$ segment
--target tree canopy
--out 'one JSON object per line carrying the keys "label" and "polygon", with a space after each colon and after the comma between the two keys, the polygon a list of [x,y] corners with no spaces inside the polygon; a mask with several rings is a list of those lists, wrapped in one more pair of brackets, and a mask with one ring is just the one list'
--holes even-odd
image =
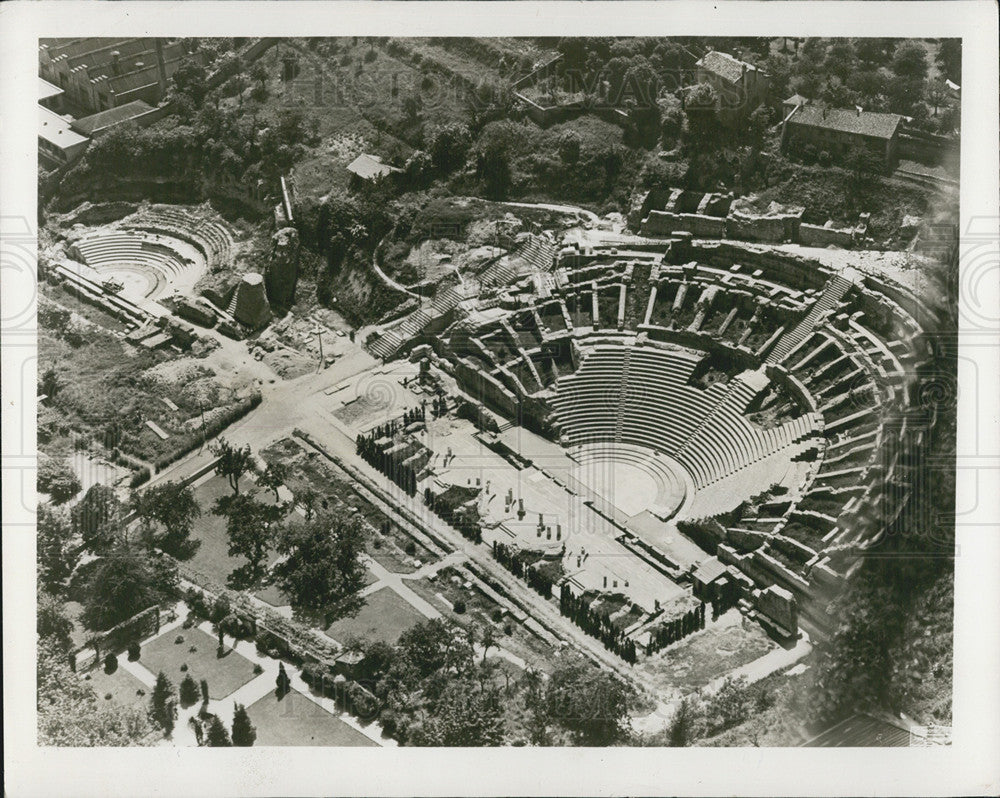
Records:
{"label": "tree canopy", "polygon": [[311,615],[327,613],[354,596],[364,586],[365,570],[360,558],[364,550],[364,533],[356,518],[337,518],[329,513],[321,513],[308,520],[289,523],[282,530],[278,538],[277,551],[285,558],[274,567],[275,583],[291,597],[293,607],[300,612]]}

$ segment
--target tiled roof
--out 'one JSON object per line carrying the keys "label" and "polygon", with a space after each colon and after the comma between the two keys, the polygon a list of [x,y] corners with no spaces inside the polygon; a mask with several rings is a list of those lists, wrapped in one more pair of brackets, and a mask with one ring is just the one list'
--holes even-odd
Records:
{"label": "tiled roof", "polygon": [[789,120],[789,124],[816,127],[870,137],[888,139],[894,135],[903,117],[896,114],[870,112],[853,109],[824,109],[817,106],[810,105],[801,107]]}
{"label": "tiled roof", "polygon": [[88,136],[99,130],[118,124],[152,110],[152,106],[141,100],[136,100],[117,107],[105,110],[77,120],[73,124],[73,128],[79,132]]}
{"label": "tiled roof", "polygon": [[347,166],[348,171],[364,179],[369,179],[384,176],[394,172],[402,171],[397,168],[382,162],[378,156],[366,154],[361,154]]}
{"label": "tiled roof", "polygon": [[723,78],[731,83],[736,84],[741,80],[744,65],[748,71],[757,69],[753,65],[742,61],[726,53],[718,51],[709,51],[702,59],[697,62],[698,66]]}

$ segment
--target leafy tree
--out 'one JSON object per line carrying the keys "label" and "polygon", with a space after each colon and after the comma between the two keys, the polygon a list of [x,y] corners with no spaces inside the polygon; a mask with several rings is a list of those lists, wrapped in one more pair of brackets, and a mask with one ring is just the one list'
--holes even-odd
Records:
{"label": "leafy tree", "polygon": [[599,670],[580,658],[557,665],[550,678],[546,692],[546,704],[549,720],[560,725],[570,732],[576,744],[588,746],[607,746],[623,741],[628,735],[628,716],[629,704],[634,695],[633,689],[612,674]]}
{"label": "leafy tree", "polygon": [[207,70],[193,58],[184,61],[173,74],[172,78],[176,91],[187,96],[195,106],[200,106],[207,93]]}
{"label": "leafy tree", "polygon": [[65,650],[49,637],[39,642],[37,661],[37,733],[39,745],[67,747],[119,746],[137,746],[153,744],[153,728],[145,711],[138,708],[100,700],[93,690],[72,671],[67,662]]}
{"label": "leafy tree", "polygon": [[179,697],[181,706],[185,708],[193,705],[199,701],[200,693],[198,685],[190,673],[187,673],[181,683],[179,689]]}
{"label": "leafy tree", "polygon": [[855,40],[855,52],[860,61],[870,67],[877,67],[886,64],[889,60],[896,47],[897,39],[878,37],[864,37]]}
{"label": "leafy tree", "polygon": [[469,679],[449,680],[440,696],[433,703],[430,711],[410,731],[408,742],[413,745],[427,746],[495,746],[503,743],[502,705],[498,691],[494,688],[482,689]]}
{"label": "leafy tree", "polygon": [[217,500],[213,513],[227,517],[228,553],[232,556],[241,556],[247,559],[246,573],[239,572],[239,580],[244,580],[251,584],[256,583],[262,575],[264,565],[272,544],[273,528],[280,520],[284,509],[280,506],[265,504],[257,499],[252,491],[248,493],[222,497]]}
{"label": "leafy tree", "polygon": [[484,149],[479,158],[478,172],[484,182],[484,190],[487,197],[497,200],[505,198],[510,188],[512,180],[512,170],[509,152],[500,141],[491,141]]}
{"label": "leafy tree", "polygon": [[268,463],[263,473],[259,476],[257,481],[260,486],[273,492],[276,504],[280,499],[278,491],[288,477],[288,469],[286,465],[280,461],[274,460]]}
{"label": "leafy tree", "polygon": [[175,594],[178,579],[176,568],[169,560],[151,555],[142,549],[123,544],[114,548],[98,561],[86,584],[81,620],[88,629],[98,631],[107,629],[152,606],[160,604]]}
{"label": "leafy tree", "polygon": [[684,111],[681,106],[680,99],[669,93],[658,100],[660,115],[660,126],[661,140],[664,146],[670,146],[675,143],[682,131],[684,118]]}
{"label": "leafy tree", "polygon": [[249,747],[253,745],[256,739],[257,734],[244,705],[237,703],[235,706],[235,710],[232,728],[232,745],[240,747]]}
{"label": "leafy tree", "polygon": [[212,715],[207,724],[207,730],[205,736],[206,745],[210,747],[229,747],[233,745],[229,734],[220,718],[216,715]]}
{"label": "leafy tree", "polygon": [[148,487],[141,491],[133,491],[130,497],[129,506],[139,519],[144,531],[144,538],[171,554],[182,553],[189,542],[189,537],[194,520],[202,513],[191,489],[181,483],[171,481]]}
{"label": "leafy tree", "polygon": [[962,47],[961,39],[950,38],[940,40],[938,51],[935,58],[936,62],[944,76],[956,83],[961,83]]}
{"label": "leafy tree", "polygon": [[286,558],[274,567],[275,582],[289,595],[296,610],[308,614],[322,614],[355,595],[364,586],[365,570],[360,558],[364,550],[364,533],[355,519],[338,518],[328,513],[321,513],[308,521],[288,524],[279,535],[277,551]]}
{"label": "leafy tree", "polygon": [[465,125],[458,123],[451,123],[446,125],[435,128],[431,131],[428,150],[434,167],[443,174],[450,173],[464,164],[470,141],[470,134],[468,129]]}
{"label": "leafy tree", "polygon": [[668,729],[667,742],[670,747],[686,747],[696,739],[699,716],[695,698],[685,696],[681,701],[671,721]]}
{"label": "leafy tree", "polygon": [[239,480],[247,473],[255,469],[251,450],[249,444],[239,449],[221,437],[210,449],[213,454],[219,458],[215,471],[218,475],[226,477],[235,495],[239,493]]}
{"label": "leafy tree", "polygon": [[280,700],[291,691],[291,683],[290,678],[285,670],[284,663],[280,661],[279,666],[279,671],[276,678],[276,693],[278,700]]}
{"label": "leafy tree", "polygon": [[67,514],[44,502],[38,507],[37,522],[37,566],[39,583],[47,590],[58,593],[63,587],[75,568],[80,559],[73,543],[73,531]]}
{"label": "leafy tree", "polygon": [[946,87],[942,81],[938,80],[933,80],[927,82],[926,93],[927,102],[933,107],[933,114],[937,117],[940,106],[946,101],[948,95]]}
{"label": "leafy tree", "polygon": [[54,596],[46,592],[39,592],[38,599],[36,622],[37,635],[41,640],[49,639],[62,650],[68,651],[72,646],[71,635],[73,628],[73,623],[65,614],[62,603]]}
{"label": "leafy tree", "polygon": [[579,161],[581,149],[581,143],[579,135],[573,131],[566,131],[559,136],[558,143],[558,148],[560,159],[565,163],[569,165],[574,165]]}
{"label": "leafy tree", "polygon": [[707,720],[713,734],[739,724],[746,720],[752,710],[752,704],[747,682],[745,677],[736,678],[727,677],[719,688],[710,698],[707,709]]}
{"label": "leafy tree", "polygon": [[157,676],[150,698],[150,714],[153,720],[165,730],[169,736],[173,727],[175,715],[175,708],[173,702],[174,690],[171,682],[164,672],[160,671]]}
{"label": "leafy tree", "polygon": [[891,68],[894,74],[900,77],[923,80],[927,77],[928,71],[927,57],[924,49],[919,43],[912,41],[903,41],[897,46],[891,62]]}
{"label": "leafy tree", "polygon": [[37,487],[40,492],[48,493],[54,503],[59,504],[67,501],[78,493],[82,487],[80,481],[73,470],[65,460],[60,458],[45,457],[38,463]]}
{"label": "leafy tree", "polygon": [[81,537],[85,548],[95,554],[100,554],[107,550],[121,533],[122,506],[113,489],[100,483],[96,483],[87,490],[83,497],[71,510],[71,519],[73,532]]}
{"label": "leafy tree", "polygon": [[415,625],[402,634],[398,643],[398,650],[404,660],[414,668],[420,679],[442,669],[447,668],[460,672],[466,669],[472,662],[472,651],[467,640],[461,639],[442,619],[432,619]]}
{"label": "leafy tree", "polygon": [[687,92],[684,108],[688,122],[689,140],[693,146],[705,148],[718,137],[718,96],[715,90],[709,83],[699,83]]}
{"label": "leafy tree", "polygon": [[852,184],[855,190],[862,190],[873,184],[877,179],[878,174],[882,171],[882,163],[878,156],[865,147],[857,145],[848,152],[845,162],[851,174]]}
{"label": "leafy tree", "polygon": [[850,39],[835,39],[827,51],[824,67],[828,73],[836,76],[842,80],[846,80],[857,68],[856,55],[853,43]]}

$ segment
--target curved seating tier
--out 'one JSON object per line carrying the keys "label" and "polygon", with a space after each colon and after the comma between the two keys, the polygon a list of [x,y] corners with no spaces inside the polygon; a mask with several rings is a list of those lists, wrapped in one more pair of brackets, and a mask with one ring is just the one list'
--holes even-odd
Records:
{"label": "curved seating tier", "polygon": [[235,245],[229,230],[221,222],[210,219],[179,206],[154,206],[123,222],[122,227],[149,231],[171,236],[190,243],[202,251],[210,265],[228,266],[232,261]]}
{"label": "curved seating tier", "polygon": [[107,231],[75,242],[74,246],[87,265],[100,272],[113,272],[117,270],[142,273],[148,278],[150,284],[144,294],[148,297],[156,296],[172,283],[183,281],[192,282],[202,270],[203,264],[188,262],[168,246],[131,231]]}
{"label": "curved seating tier", "polygon": [[821,418],[816,413],[800,417],[772,429],[762,429],[749,422],[742,413],[761,389],[751,376],[738,375],[726,385],[715,384],[703,390],[688,383],[701,355],[646,346],[625,347],[598,346],[586,357],[577,372],[558,381],[552,405],[566,445],[578,445],[602,440],[635,444],[671,455],[689,471],[697,488],[707,486],[782,450],[797,454],[794,448],[822,428]]}

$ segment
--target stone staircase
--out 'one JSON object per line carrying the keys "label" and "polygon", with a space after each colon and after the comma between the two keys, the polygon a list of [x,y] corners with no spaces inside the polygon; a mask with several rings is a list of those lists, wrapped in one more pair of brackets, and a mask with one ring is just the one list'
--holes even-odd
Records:
{"label": "stone staircase", "polygon": [[782,335],[766,358],[765,363],[780,363],[800,343],[810,334],[817,324],[830,310],[835,309],[853,284],[851,280],[839,275],[834,275],[827,283],[821,295],[802,319],[789,331]]}

